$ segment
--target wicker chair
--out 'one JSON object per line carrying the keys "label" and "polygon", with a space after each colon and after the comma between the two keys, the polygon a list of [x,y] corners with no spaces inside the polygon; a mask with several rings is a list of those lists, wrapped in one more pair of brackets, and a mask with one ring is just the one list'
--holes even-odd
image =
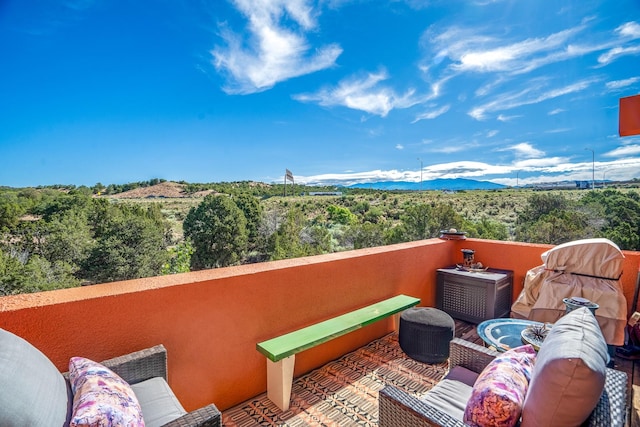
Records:
{"label": "wicker chair", "polygon": [[[100,363],[112,370],[130,384],[135,384],[156,377],[161,377],[167,380],[167,354],[164,345],[158,345],[153,347],[104,361]],[[221,426],[221,413],[214,404],[210,404],[201,408],[188,413],[177,419],[169,423],[164,425],[164,427],[194,426],[203,427],[217,427]]]}
{"label": "wicker chair", "polygon": [[[393,386],[387,386],[379,392],[379,427],[445,426],[449,427],[466,426],[463,422],[437,409],[423,401]],[[588,426],[619,427],[624,426],[627,409],[627,373],[607,368],[606,376],[605,389],[596,408],[584,425]],[[495,357],[500,353],[458,338],[454,338],[450,344],[450,369],[456,366],[461,366],[478,373]]]}
{"label": "wicker chair", "polygon": [[[73,396],[68,373],[61,373],[45,354],[19,336],[0,328],[0,425],[68,425],[71,417]],[[221,414],[215,405],[211,404],[189,413],[184,410],[167,384],[167,354],[164,346],[158,345],[153,347],[101,362],[105,366],[115,372],[130,385],[140,404],[147,426],[221,426]]]}

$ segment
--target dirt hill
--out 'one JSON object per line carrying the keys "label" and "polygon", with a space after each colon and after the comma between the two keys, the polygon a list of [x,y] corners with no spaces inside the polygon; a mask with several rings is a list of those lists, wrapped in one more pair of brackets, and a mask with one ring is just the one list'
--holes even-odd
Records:
{"label": "dirt hill", "polygon": [[212,190],[199,192],[192,194],[187,194],[184,190],[184,185],[174,182],[166,181],[153,186],[136,188],[132,190],[113,195],[112,198],[132,199],[155,198],[184,198],[203,197],[212,192]]}

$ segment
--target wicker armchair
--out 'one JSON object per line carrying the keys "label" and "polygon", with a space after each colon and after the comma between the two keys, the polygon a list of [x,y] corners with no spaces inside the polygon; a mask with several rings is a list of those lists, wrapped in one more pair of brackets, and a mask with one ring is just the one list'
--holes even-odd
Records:
{"label": "wicker armchair", "polygon": [[[156,377],[161,377],[167,380],[167,354],[164,345],[158,345],[153,347],[101,362],[105,366],[112,370],[130,384],[135,384]],[[201,408],[188,413],[181,417],[165,425],[165,427],[199,426],[204,427],[212,426],[217,427],[221,426],[221,413],[214,404],[210,404]]]}
{"label": "wicker armchair", "polygon": [[[30,425],[68,425],[71,417],[73,396],[68,373],[61,373],[45,354],[24,339],[0,327],[0,426]],[[163,345],[153,347],[101,362],[129,383],[143,409],[146,425],[150,427],[173,426],[221,426],[221,414],[215,405],[211,404],[189,413],[184,410],[167,383],[167,353]]]}
{"label": "wicker armchair", "polygon": [[[386,427],[402,426],[406,427],[421,426],[430,426],[465,427],[464,423],[437,409],[423,401],[393,386],[386,386],[379,394],[379,427]],[[584,425],[588,426],[619,427],[624,426],[627,409],[627,373],[607,368],[605,388],[598,404]],[[500,353],[458,338],[454,338],[450,344],[450,369],[456,366],[461,366],[478,373],[495,357]]]}

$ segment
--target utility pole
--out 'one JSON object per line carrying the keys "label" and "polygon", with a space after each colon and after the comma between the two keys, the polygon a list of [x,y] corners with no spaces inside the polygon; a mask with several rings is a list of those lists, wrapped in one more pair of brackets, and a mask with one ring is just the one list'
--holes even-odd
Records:
{"label": "utility pole", "polygon": [[592,153],[592,190],[595,190],[595,152],[594,150],[589,148],[585,148],[585,150],[593,152]]}
{"label": "utility pole", "polygon": [[418,157],[417,160],[421,161],[420,162],[420,191],[422,191],[423,173],[423,163],[422,159]]}

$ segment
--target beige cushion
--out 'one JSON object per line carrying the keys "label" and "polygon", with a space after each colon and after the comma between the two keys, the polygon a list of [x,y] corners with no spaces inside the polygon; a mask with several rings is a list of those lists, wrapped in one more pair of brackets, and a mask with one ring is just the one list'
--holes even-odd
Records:
{"label": "beige cushion", "polygon": [[595,317],[587,308],[580,308],[569,313],[555,323],[541,347],[536,360],[531,381],[524,404],[521,427],[545,427],[579,425],[586,420],[595,407],[604,389],[606,364],[608,360],[607,347]]}

